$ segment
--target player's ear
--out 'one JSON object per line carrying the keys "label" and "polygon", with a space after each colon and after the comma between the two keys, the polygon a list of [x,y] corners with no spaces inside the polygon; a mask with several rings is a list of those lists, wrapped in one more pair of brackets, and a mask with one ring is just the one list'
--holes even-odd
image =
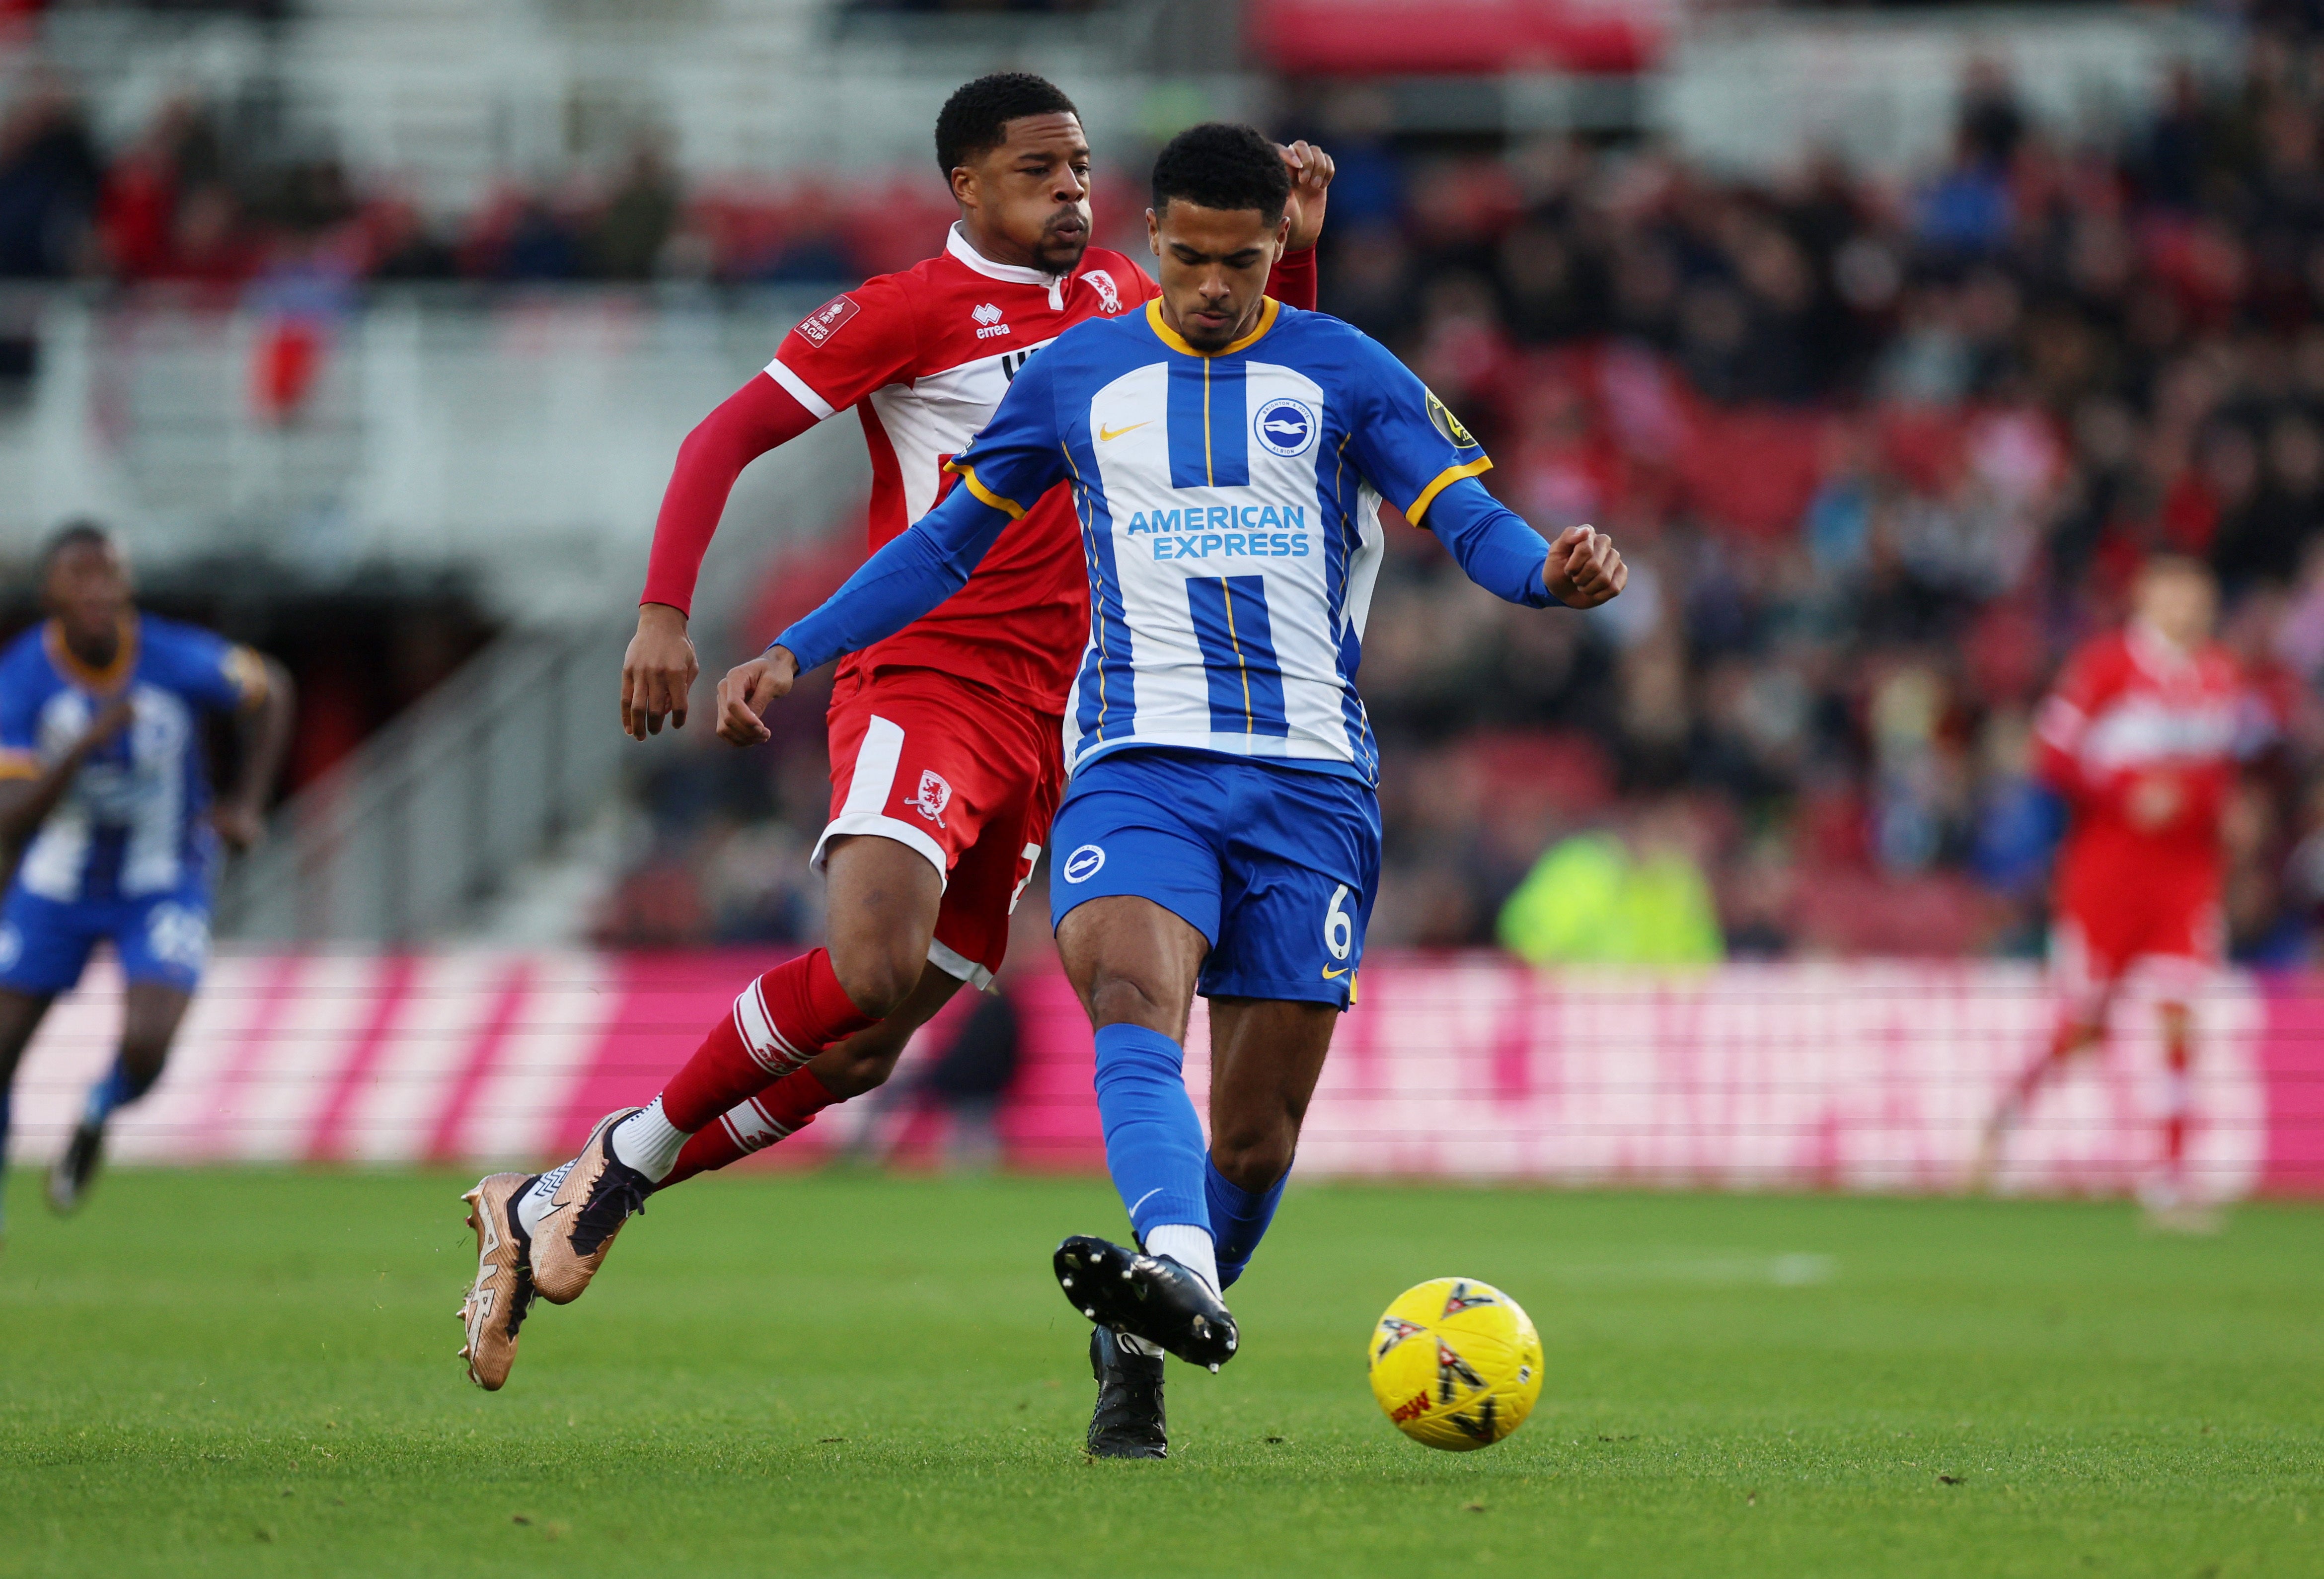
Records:
{"label": "player's ear", "polygon": [[949,173],[949,185],[956,204],[965,208],[979,207],[976,175],[973,165],[964,164],[954,168]]}
{"label": "player's ear", "polygon": [[1159,218],[1157,210],[1150,207],[1146,212],[1149,234],[1149,248],[1152,254],[1158,260],[1162,251],[1159,237]]}

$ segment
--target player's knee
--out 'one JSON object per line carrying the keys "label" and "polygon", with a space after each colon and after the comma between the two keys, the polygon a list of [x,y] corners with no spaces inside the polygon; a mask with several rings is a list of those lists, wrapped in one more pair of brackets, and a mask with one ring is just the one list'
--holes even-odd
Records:
{"label": "player's knee", "polygon": [[1296,1138],[1286,1125],[1244,1129],[1222,1125],[1213,1135],[1211,1155],[1213,1163],[1228,1181],[1252,1194],[1262,1194],[1284,1176],[1291,1165]]}
{"label": "player's knee", "polygon": [[846,949],[834,947],[831,951],[832,968],[843,991],[859,1011],[876,1019],[884,1018],[901,1005],[919,980],[925,958],[893,947],[863,947]]}
{"label": "player's knee", "polygon": [[1130,1024],[1164,1029],[1165,1006],[1161,996],[1150,984],[1130,975],[1102,970],[1091,982],[1087,993],[1087,1008],[1094,1025]]}
{"label": "player's knee", "polygon": [[134,1088],[140,1092],[158,1078],[166,1062],[169,1051],[168,1039],[134,1036],[124,1038],[119,1049],[121,1062]]}
{"label": "player's knee", "polygon": [[816,1060],[816,1075],[836,1099],[850,1100],[883,1086],[892,1073],[901,1049],[888,1047],[854,1049],[845,1043],[827,1051]]}

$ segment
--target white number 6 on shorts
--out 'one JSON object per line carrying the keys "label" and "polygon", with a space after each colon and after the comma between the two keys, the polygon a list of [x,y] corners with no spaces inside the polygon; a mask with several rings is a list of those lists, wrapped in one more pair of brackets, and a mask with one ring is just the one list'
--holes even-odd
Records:
{"label": "white number 6 on shorts", "polygon": [[1342,909],[1342,903],[1351,894],[1350,886],[1342,883],[1337,886],[1328,907],[1323,928],[1324,941],[1333,958],[1346,960],[1351,951],[1353,925],[1351,917]]}

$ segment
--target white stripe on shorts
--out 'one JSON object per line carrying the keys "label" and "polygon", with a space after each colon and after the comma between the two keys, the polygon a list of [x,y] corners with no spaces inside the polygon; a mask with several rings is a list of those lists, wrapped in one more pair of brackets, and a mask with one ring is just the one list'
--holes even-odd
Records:
{"label": "white stripe on shorts", "polygon": [[866,732],[857,753],[847,797],[835,822],[857,814],[880,814],[885,812],[899,769],[905,732],[899,724],[875,714],[869,719]]}

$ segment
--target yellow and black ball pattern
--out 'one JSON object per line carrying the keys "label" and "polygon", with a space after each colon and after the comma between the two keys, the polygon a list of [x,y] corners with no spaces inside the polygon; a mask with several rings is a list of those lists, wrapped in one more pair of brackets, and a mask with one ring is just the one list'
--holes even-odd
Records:
{"label": "yellow and black ball pattern", "polygon": [[1537,1333],[1523,1308],[1498,1289],[1471,1278],[1441,1278],[1420,1284],[1398,1297],[1378,1321],[1370,1341],[1370,1376],[1375,1397],[1392,1422],[1408,1437],[1429,1446],[1462,1452],[1491,1445],[1514,1432],[1534,1408],[1542,1388],[1542,1349]]}

